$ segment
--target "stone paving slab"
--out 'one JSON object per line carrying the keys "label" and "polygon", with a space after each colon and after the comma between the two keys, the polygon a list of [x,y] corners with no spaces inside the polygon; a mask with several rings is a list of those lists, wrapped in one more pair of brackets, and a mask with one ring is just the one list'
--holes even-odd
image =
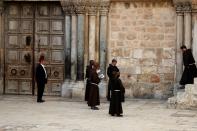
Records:
{"label": "stone paving slab", "polygon": [[35,103],[35,97],[29,96],[0,96],[0,131],[197,131],[197,110],[186,110],[166,109],[166,101],[150,100],[145,100],[133,99],[127,100],[123,105],[124,117],[121,118],[117,117],[112,117],[108,115],[108,111],[109,103],[103,100],[102,101],[100,107],[99,105],[100,110],[96,111],[90,110],[86,103],[80,100],[76,100],[66,99],[59,97],[44,97],[46,101],[45,103]]}

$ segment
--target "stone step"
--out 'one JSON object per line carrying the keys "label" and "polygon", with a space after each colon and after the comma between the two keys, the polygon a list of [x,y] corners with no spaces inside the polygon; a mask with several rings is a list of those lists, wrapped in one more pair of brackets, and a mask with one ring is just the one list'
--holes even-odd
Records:
{"label": "stone step", "polygon": [[190,93],[190,94],[194,91],[195,87],[194,84],[188,84],[186,85],[185,86],[185,91],[186,93]]}
{"label": "stone step", "polygon": [[195,77],[194,80],[194,84],[196,84],[197,86],[197,77]]}
{"label": "stone step", "polygon": [[177,104],[177,97],[175,96],[170,98],[169,98],[167,102],[167,108],[176,108]]}

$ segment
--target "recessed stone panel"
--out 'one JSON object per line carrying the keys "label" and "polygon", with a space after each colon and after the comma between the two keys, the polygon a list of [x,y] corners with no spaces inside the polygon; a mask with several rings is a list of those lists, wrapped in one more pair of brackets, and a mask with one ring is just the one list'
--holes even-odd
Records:
{"label": "recessed stone panel", "polygon": [[13,47],[19,46],[18,43],[18,36],[16,35],[11,35],[9,36],[8,37],[8,46],[15,46]]}
{"label": "recessed stone panel", "polygon": [[53,17],[54,16],[62,16],[62,11],[61,7],[57,6],[53,6],[51,12]]}
{"label": "recessed stone panel", "polygon": [[31,6],[25,5],[27,6],[23,6],[22,9],[22,16],[25,17],[33,17],[33,7]]}
{"label": "recessed stone panel", "polygon": [[18,51],[14,51],[13,49],[13,51],[11,50],[7,52],[7,57],[8,55],[7,59],[9,63],[15,63],[19,62],[19,52]]}
{"label": "recessed stone panel", "polygon": [[32,29],[33,25],[33,21],[29,20],[24,20],[26,21],[22,21],[22,29],[23,33],[30,33],[34,31]]}
{"label": "recessed stone panel", "polygon": [[22,93],[29,94],[33,91],[30,89],[32,89],[31,85],[31,81],[21,81],[20,84],[20,88],[21,86],[20,91]]}
{"label": "recessed stone panel", "polygon": [[63,33],[63,25],[62,21],[52,21],[52,32]]}
{"label": "recessed stone panel", "polygon": [[61,90],[61,83],[57,82],[58,83],[53,82],[55,83],[52,83],[52,87],[50,88],[52,88],[52,92],[60,92]]}
{"label": "recessed stone panel", "polygon": [[57,51],[52,51],[52,62],[55,63],[62,63],[64,61],[63,56],[63,55],[62,51],[61,51],[55,50]]}
{"label": "recessed stone panel", "polygon": [[43,33],[46,32],[49,32],[49,21],[46,21],[42,20],[44,21],[41,20],[39,21],[37,21],[37,27],[36,25],[37,31],[38,32],[42,33],[41,32]]}
{"label": "recessed stone panel", "polygon": [[15,5],[10,5],[9,8],[9,15],[12,16],[17,16],[19,13],[18,7]]}
{"label": "recessed stone panel", "polygon": [[[38,46],[43,47],[41,46],[45,46],[49,45],[49,40],[48,36],[42,36],[44,35],[38,37]],[[38,47],[38,48],[39,48],[40,47]]]}
{"label": "recessed stone panel", "polygon": [[50,16],[49,15],[49,10],[48,6],[39,6],[38,9],[38,15],[42,17]]}
{"label": "recessed stone panel", "polygon": [[8,80],[7,82],[8,88],[7,89],[9,93],[9,91],[13,92],[17,92],[18,90],[18,81],[14,80]]}
{"label": "recessed stone panel", "polygon": [[8,27],[9,31],[17,31],[19,26],[19,24],[17,20],[11,20],[8,22],[8,26],[10,27]]}
{"label": "recessed stone panel", "polygon": [[51,39],[51,44],[53,48],[61,48],[62,50],[63,42],[63,36],[52,36]]}

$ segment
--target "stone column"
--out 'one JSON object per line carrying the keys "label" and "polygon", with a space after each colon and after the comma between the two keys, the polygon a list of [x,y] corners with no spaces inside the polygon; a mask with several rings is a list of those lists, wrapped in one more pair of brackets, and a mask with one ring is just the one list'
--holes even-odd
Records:
{"label": "stone column", "polygon": [[88,14],[86,11],[85,18],[85,34],[84,32],[85,37],[84,50],[84,73],[86,70],[86,66],[89,64],[89,60],[88,62],[89,58],[89,37],[88,39],[89,29],[88,30],[89,23],[88,25],[89,21]]}
{"label": "stone column", "polygon": [[66,79],[70,79],[71,77],[71,15],[67,13],[65,13],[65,77]]}
{"label": "stone column", "polygon": [[95,10],[91,10],[89,13],[89,60],[95,60],[96,56],[95,57],[96,44],[95,46],[96,42],[96,12]]}
{"label": "stone column", "polygon": [[85,34],[84,36],[85,31],[84,33],[85,20],[84,11],[80,10],[76,13],[78,14],[77,25],[77,34],[78,32],[77,37],[77,80],[83,80],[84,78],[84,44],[85,46],[84,42],[84,38]]}
{"label": "stone column", "polygon": [[191,48],[192,36],[192,19],[191,15],[192,17],[191,12],[191,6],[188,2],[188,4],[185,4],[184,7],[184,44],[185,44],[187,48]]}
{"label": "stone column", "polygon": [[3,18],[4,20],[3,15],[3,1],[1,1],[0,4],[0,86],[1,84],[0,89],[0,94],[3,94],[4,84],[4,74],[3,76],[4,72],[4,50],[3,35],[4,37],[3,33],[4,29],[3,26],[4,28],[3,23]]}
{"label": "stone column", "polygon": [[73,13],[72,15],[71,22],[72,20],[71,29],[71,36],[72,34],[71,39],[71,80],[76,80],[77,72],[77,18],[76,14]]}
{"label": "stone column", "polygon": [[193,37],[192,50],[195,61],[197,62],[197,19],[194,19],[193,26]]}
{"label": "stone column", "polygon": [[182,10],[182,6],[179,6],[178,4],[177,9],[177,34],[176,49],[176,82],[178,83],[180,81],[182,74],[183,70],[183,66],[182,53],[180,50],[181,45],[183,45],[183,41],[184,35],[183,30],[184,24],[183,26],[184,19]]}
{"label": "stone column", "polygon": [[107,27],[108,19],[107,14],[108,16],[108,10],[101,10],[100,13],[100,34],[99,43],[100,41],[99,46],[99,57],[100,67],[103,73],[106,74],[106,66],[107,60],[106,62],[107,55],[106,57],[107,49]]}

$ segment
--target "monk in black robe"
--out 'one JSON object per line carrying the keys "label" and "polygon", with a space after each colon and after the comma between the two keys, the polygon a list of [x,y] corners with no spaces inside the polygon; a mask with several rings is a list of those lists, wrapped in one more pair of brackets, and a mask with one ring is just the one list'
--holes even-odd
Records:
{"label": "monk in black robe", "polygon": [[92,107],[90,108],[94,110],[99,110],[99,108],[95,106],[100,105],[99,90],[98,83],[99,85],[100,79],[98,75],[97,71],[99,68],[99,67],[98,63],[95,63],[92,70],[91,69],[90,76],[90,89],[88,102],[88,106]]}
{"label": "monk in black robe", "polygon": [[110,85],[112,77],[112,72],[115,72],[113,71],[118,72],[119,72],[119,70],[116,65],[117,64],[117,60],[115,59],[113,59],[111,64],[109,64],[109,66],[107,70],[107,74],[109,78],[108,87],[107,96],[107,100],[110,101],[111,93],[111,89],[110,88],[111,86]]}
{"label": "monk in black robe", "polygon": [[194,82],[194,77],[196,77],[197,75],[197,69],[195,63],[194,57],[193,57],[191,49],[187,49],[185,45],[181,46],[181,49],[183,53],[183,59],[184,67],[185,67],[183,72],[182,77],[180,81],[180,84],[183,85],[181,88],[184,88],[184,85],[189,84],[193,84]]}
{"label": "monk in black robe", "polygon": [[124,102],[124,97],[125,89],[119,77],[119,72],[113,72],[113,76],[112,77],[110,86],[111,92],[111,94],[112,92],[110,101],[109,114],[113,115],[112,116],[116,115],[120,117],[120,116],[124,116],[121,114],[123,113],[122,106],[121,102]]}
{"label": "monk in black robe", "polygon": [[87,80],[86,83],[85,97],[85,101],[88,101],[89,97],[90,87],[91,87],[90,82],[90,74],[94,64],[94,60],[90,60],[90,63],[89,64],[86,68],[86,75],[85,76]]}

